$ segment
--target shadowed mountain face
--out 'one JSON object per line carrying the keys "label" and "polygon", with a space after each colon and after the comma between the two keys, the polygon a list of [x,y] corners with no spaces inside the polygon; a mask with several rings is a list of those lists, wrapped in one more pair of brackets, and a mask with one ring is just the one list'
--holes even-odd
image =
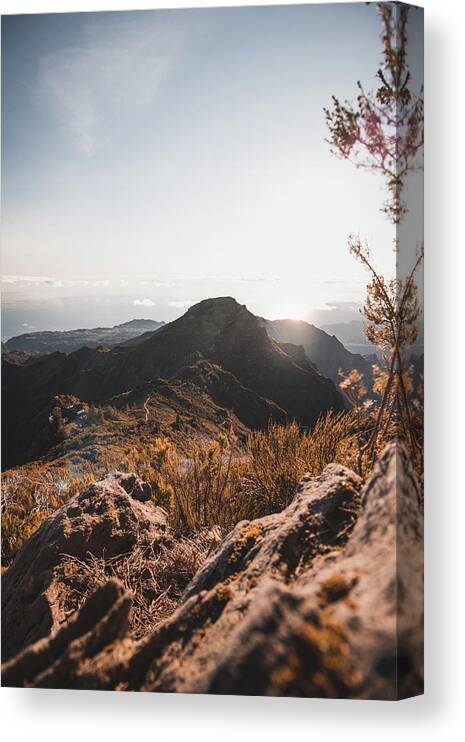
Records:
{"label": "shadowed mountain face", "polygon": [[316,366],[321,373],[331,379],[337,384],[342,379],[339,375],[339,370],[347,372],[355,368],[364,375],[366,381],[371,385],[372,375],[371,363],[361,355],[352,353],[345,348],[335,335],[330,335],[326,332],[304,321],[292,320],[277,320],[273,321],[263,320],[264,326],[270,337],[281,343],[290,343],[303,346],[306,354]]}
{"label": "shadowed mountain face", "polygon": [[109,328],[80,329],[65,331],[27,333],[12,338],[3,344],[3,349],[7,352],[17,351],[43,354],[57,352],[70,353],[82,347],[94,348],[101,346],[114,347],[146,332],[153,332],[162,327],[164,323],[151,320],[135,319],[128,322]]}
{"label": "shadowed mountain face", "polygon": [[168,396],[166,386],[184,384],[190,391],[185,405],[195,407],[198,416],[198,397],[203,394],[210,404],[231,413],[231,419],[248,428],[264,428],[270,419],[281,421],[295,419],[304,426],[311,426],[323,412],[343,409],[343,401],[333,382],[316,371],[302,349],[288,343],[281,344],[268,335],[262,321],[233,299],[228,297],[206,300],[192,307],[179,319],[142,338],[135,346],[130,342],[112,350],[84,348],[69,354],[53,353],[21,365],[5,359],[3,366],[3,466],[7,467],[42,454],[50,444],[46,436],[53,399],[58,395],[72,395],[82,401],[99,405],[130,404],[133,398],[138,406],[158,390],[161,379],[164,384],[164,399]]}

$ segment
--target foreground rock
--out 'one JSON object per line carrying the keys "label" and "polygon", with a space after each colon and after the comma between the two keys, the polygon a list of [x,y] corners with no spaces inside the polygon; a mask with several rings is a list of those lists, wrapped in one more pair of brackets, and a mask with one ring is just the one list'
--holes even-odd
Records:
{"label": "foreground rock", "polygon": [[110,557],[127,553],[142,543],[164,540],[167,530],[166,517],[163,511],[147,501],[151,495],[150,487],[132,474],[117,474],[91,486],[83,493],[75,497],[51,516],[27,541],[2,579],[2,661],[6,660],[18,653],[22,648],[58,629],[68,617],[69,606],[68,601],[69,585],[67,581],[64,557],[75,557],[84,561],[89,555]]}
{"label": "foreground rock", "polygon": [[387,448],[364,490],[358,477],[342,466],[330,465],[319,478],[304,478],[291,505],[281,513],[238,525],[199,571],[186,590],[179,608],[151,634],[136,643],[126,635],[131,598],[115,580],[100,588],[64,626],[22,652],[3,668],[3,685],[141,690],[169,692],[223,693],[395,699],[422,692],[422,536],[419,492],[404,451],[393,444]]}

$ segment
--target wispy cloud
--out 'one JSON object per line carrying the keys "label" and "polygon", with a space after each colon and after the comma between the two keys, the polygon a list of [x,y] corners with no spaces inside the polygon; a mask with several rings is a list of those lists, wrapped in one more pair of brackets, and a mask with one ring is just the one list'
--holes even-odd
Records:
{"label": "wispy cloud", "polygon": [[244,283],[263,283],[269,280],[263,277],[240,277],[237,281]]}
{"label": "wispy cloud", "polygon": [[26,275],[6,274],[1,276],[1,284],[6,285],[20,287],[40,286],[54,288],[94,287],[109,287],[111,282],[107,279],[97,279],[93,280],[77,279],[64,279],[56,277],[37,275]]}
{"label": "wispy cloud", "polygon": [[52,277],[44,276],[16,275],[6,274],[1,277],[2,284],[11,285],[27,286],[40,285],[51,285],[56,284],[56,282],[60,280]]}
{"label": "wispy cloud", "polygon": [[180,285],[180,283],[169,279],[153,278],[149,278],[139,282],[141,286],[145,285],[149,285],[158,288],[168,288],[175,287]]}
{"label": "wispy cloud", "polygon": [[86,27],[79,47],[61,49],[41,59],[38,72],[38,90],[44,104],[54,115],[67,138],[83,153],[90,155],[108,138],[108,132],[146,111],[155,99],[161,86],[180,60],[186,36],[184,28],[164,22],[160,19],[155,22],[144,17],[107,21],[105,25],[100,21]]}
{"label": "wispy cloud", "polygon": [[143,298],[145,299],[135,299],[133,302],[134,306],[152,307],[157,305],[156,304],[153,300],[152,300],[148,298]]}

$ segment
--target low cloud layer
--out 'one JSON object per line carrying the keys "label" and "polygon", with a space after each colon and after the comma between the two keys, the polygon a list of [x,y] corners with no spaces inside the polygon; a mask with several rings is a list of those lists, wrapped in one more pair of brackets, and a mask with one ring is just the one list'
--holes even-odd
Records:
{"label": "low cloud layer", "polygon": [[16,275],[6,274],[1,277],[1,283],[6,286],[17,287],[38,287],[63,288],[86,287],[96,288],[101,287],[109,287],[111,282],[107,279],[94,279],[90,280],[84,279],[64,279],[56,277],[31,275]]}
{"label": "low cloud layer", "polygon": [[133,302],[134,306],[152,307],[156,306],[156,303],[152,300],[148,298],[143,298],[145,299],[135,299]]}

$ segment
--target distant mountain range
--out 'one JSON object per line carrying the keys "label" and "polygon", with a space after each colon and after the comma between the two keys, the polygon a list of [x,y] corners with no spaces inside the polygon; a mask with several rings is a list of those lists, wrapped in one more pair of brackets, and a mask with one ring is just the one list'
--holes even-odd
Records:
{"label": "distant mountain range", "polygon": [[362,319],[355,319],[348,321],[321,325],[322,329],[327,333],[331,335],[335,335],[348,350],[354,353],[360,353],[364,355],[371,354],[375,352],[374,346],[370,344],[366,338],[365,333],[366,322]]}
{"label": "distant mountain range", "polygon": [[[287,323],[268,324],[231,298],[225,297],[202,301],[189,309],[182,317],[140,337],[117,345],[113,349],[84,347],[70,353],[56,352],[18,363],[6,354],[3,363],[3,466],[10,466],[41,456],[50,448],[50,413],[56,399],[70,397],[83,403],[127,409],[137,409],[142,425],[145,418],[163,424],[191,426],[199,434],[212,425],[229,425],[239,431],[264,427],[270,419],[280,421],[295,419],[304,426],[310,426],[329,409],[343,410],[344,402],[333,381],[317,370],[302,346],[284,338]],[[314,334],[334,352],[331,375],[339,362],[336,351],[344,356],[338,341],[302,322],[302,337]],[[320,347],[319,369],[325,359]],[[271,336],[279,332],[283,342]],[[349,354],[343,357],[348,363]]]}
{"label": "distant mountain range", "polygon": [[[321,374],[333,380],[337,385],[340,381],[339,370],[346,372],[355,367],[371,381],[371,367],[372,357],[368,360],[360,354],[350,352],[336,336],[336,332],[355,340],[359,336],[363,341],[363,326],[361,322],[343,323],[326,328],[335,330],[334,336],[304,321],[290,320],[278,320],[272,321],[258,318],[268,335],[279,343],[298,345],[303,347],[308,359]],[[103,327],[65,331],[46,331],[23,334],[12,338],[2,344],[2,350],[10,355],[10,359],[20,363],[28,362],[32,355],[59,352],[68,354],[82,348],[114,347],[118,345],[136,346],[148,339],[166,323],[151,320],[136,319],[108,328]],[[367,350],[372,346],[366,345]],[[349,324],[353,330],[348,329]]]}
{"label": "distant mountain range", "polygon": [[371,384],[372,374],[371,362],[359,354],[353,353],[346,349],[337,337],[326,332],[304,321],[290,320],[277,320],[273,321],[263,320],[263,324],[270,336],[278,342],[292,343],[303,347],[307,356],[316,366],[321,373],[331,379],[337,384],[341,381],[339,370],[347,372],[354,368],[363,373],[366,380]]}
{"label": "distant mountain range", "polygon": [[70,353],[82,347],[95,348],[100,346],[113,347],[149,331],[153,332],[160,328],[165,323],[142,319],[136,319],[109,328],[101,327],[90,329],[79,329],[67,331],[49,331],[26,333],[12,338],[2,344],[3,350],[7,352],[50,353],[58,351],[66,353]]}
{"label": "distant mountain range", "polygon": [[[324,331],[329,334],[337,337],[347,350],[356,355],[361,354],[372,362],[376,356],[376,347],[369,343],[365,335],[366,322],[360,318],[345,322],[340,322],[329,324],[322,324],[321,326]],[[411,352],[418,356],[423,353],[424,343],[423,326],[420,321],[418,328],[418,338]]]}

